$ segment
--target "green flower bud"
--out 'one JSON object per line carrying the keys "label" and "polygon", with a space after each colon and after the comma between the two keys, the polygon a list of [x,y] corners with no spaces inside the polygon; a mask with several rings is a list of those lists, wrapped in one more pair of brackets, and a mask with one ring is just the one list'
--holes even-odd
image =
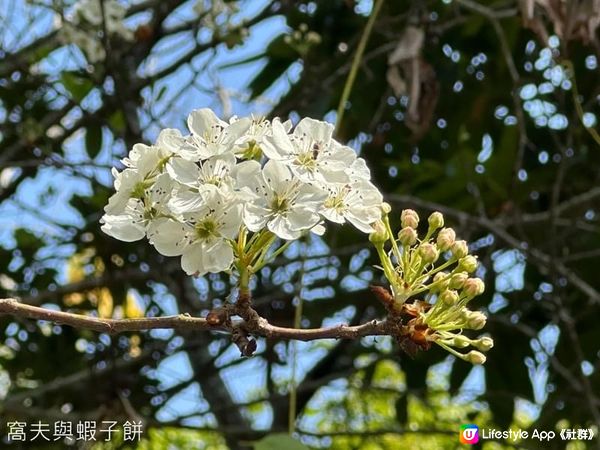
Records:
{"label": "green flower bud", "polygon": [[434,244],[428,243],[424,243],[418,248],[419,255],[426,264],[431,264],[435,262],[439,257],[439,252]]}
{"label": "green flower bud", "polygon": [[417,240],[417,233],[415,229],[410,227],[404,227],[398,234],[398,238],[402,245],[407,246],[411,246],[415,244]]}
{"label": "green flower bud", "polygon": [[473,350],[466,355],[466,360],[471,363],[475,365],[481,365],[485,363],[486,359],[485,355],[480,352]]}
{"label": "green flower bud", "polygon": [[419,216],[414,210],[410,209],[402,210],[401,217],[401,224],[402,228],[409,227],[416,229],[418,225],[419,221]]}
{"label": "green flower bud", "polygon": [[388,214],[390,213],[392,209],[390,204],[386,202],[382,202],[381,206],[380,206],[383,213],[384,214]]}
{"label": "green flower bud", "polygon": [[471,340],[465,336],[463,335],[458,335],[454,337],[453,342],[453,346],[459,348],[464,348],[470,345],[471,344]]}
{"label": "green flower bud", "polygon": [[454,243],[451,248],[452,253],[455,258],[458,259],[462,258],[468,255],[468,247],[467,242],[463,240],[459,240]]}
{"label": "green flower bud", "polygon": [[477,263],[477,258],[471,255],[467,255],[459,259],[458,268],[459,270],[463,270],[469,273],[470,273],[474,272],[477,268],[478,262]]}
{"label": "green flower bud", "polygon": [[444,291],[440,294],[439,298],[445,305],[450,306],[451,306],[457,303],[459,299],[459,295],[458,294],[455,290],[449,289]]}
{"label": "green flower bud", "polygon": [[429,226],[430,230],[436,230],[444,226],[444,219],[442,213],[436,211],[431,214],[428,219]]}
{"label": "green flower bud", "polygon": [[469,297],[474,297],[480,295],[484,292],[485,288],[485,284],[481,279],[477,278],[468,278],[464,283],[463,288],[463,292]]}
{"label": "green flower bud", "polygon": [[459,272],[455,273],[451,276],[449,284],[450,288],[455,289],[459,289],[463,288],[465,282],[468,278],[468,274],[465,272]]}
{"label": "green flower bud", "polygon": [[385,225],[380,220],[375,222],[372,226],[374,230],[369,236],[369,241],[374,244],[381,244],[385,243],[388,239],[388,234]]}
{"label": "green flower bud", "polygon": [[455,231],[451,228],[444,228],[438,233],[437,240],[437,244],[439,249],[444,252],[450,250],[455,243],[456,235]]}
{"label": "green flower bud", "polygon": [[494,346],[494,342],[492,338],[485,336],[484,336],[475,341],[471,343],[479,350],[485,352],[489,351]]}
{"label": "green flower bud", "polygon": [[487,319],[483,313],[479,312],[471,312],[467,317],[467,328],[475,330],[480,330],[485,326]]}
{"label": "green flower bud", "polygon": [[[435,285],[431,290],[432,293],[436,293],[445,291],[448,287],[449,283],[449,280],[444,280],[446,281],[440,282],[440,281],[448,276],[448,272],[439,272],[434,276],[433,280],[433,284]],[[441,284],[436,284],[439,283]]]}

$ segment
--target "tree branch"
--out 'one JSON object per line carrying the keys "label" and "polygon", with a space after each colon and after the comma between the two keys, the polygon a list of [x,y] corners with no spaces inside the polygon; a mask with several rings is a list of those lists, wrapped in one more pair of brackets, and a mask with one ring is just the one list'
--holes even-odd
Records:
{"label": "tree branch", "polygon": [[[42,320],[81,329],[85,329],[112,334],[117,333],[158,329],[227,331],[235,335],[248,333],[270,339],[279,339],[309,341],[321,339],[356,339],[367,336],[386,335],[394,333],[394,329],[387,320],[374,320],[361,325],[351,326],[344,324],[327,327],[308,329],[298,329],[275,326],[271,324],[250,308],[253,314],[249,316],[249,322],[243,320],[233,323],[228,319],[222,322],[204,318],[193,317],[186,314],[181,314],[176,316],[152,317],[133,319],[105,319],[60,311],[24,304],[14,298],[0,299],[0,314],[5,314],[37,320]],[[239,315],[238,311],[233,307],[234,314]],[[247,356],[251,355],[246,352],[242,351]]]}

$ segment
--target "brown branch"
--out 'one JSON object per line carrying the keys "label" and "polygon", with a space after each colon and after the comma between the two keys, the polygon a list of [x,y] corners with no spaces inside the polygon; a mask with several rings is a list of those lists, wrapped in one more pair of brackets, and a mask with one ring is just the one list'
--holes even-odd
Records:
{"label": "brown branch", "polygon": [[187,330],[210,329],[215,328],[210,326],[204,318],[197,318],[183,314],[176,316],[153,317],[134,319],[104,319],[60,311],[24,304],[15,299],[0,299],[0,313],[37,320],[43,320],[58,324],[67,325],[77,328],[113,334],[122,332],[158,329],[170,329]]}
{"label": "brown branch", "polygon": [[[222,321],[214,321],[182,314],[175,316],[153,317],[134,319],[104,319],[60,311],[24,304],[15,299],[0,299],[0,314],[5,314],[37,320],[41,320],[82,329],[113,334],[117,333],[158,329],[229,331],[246,346],[252,343],[247,337],[250,334],[271,339],[280,339],[308,341],[322,339],[356,339],[367,336],[386,335],[394,332],[395,328],[390,326],[386,320],[374,320],[361,325],[351,326],[343,324],[327,327],[308,329],[298,329],[275,326],[260,316],[252,309],[254,318],[249,322],[242,321],[233,325],[229,319]],[[248,357],[249,348],[241,352]],[[239,315],[233,306],[231,312]]]}

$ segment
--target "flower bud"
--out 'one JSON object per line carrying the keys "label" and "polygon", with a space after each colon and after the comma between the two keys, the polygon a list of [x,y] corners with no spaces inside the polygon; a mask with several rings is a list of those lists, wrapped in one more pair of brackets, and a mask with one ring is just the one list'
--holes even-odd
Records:
{"label": "flower bud", "polygon": [[458,259],[462,258],[468,255],[468,247],[467,242],[463,240],[458,240],[460,241],[455,241],[451,248],[452,253],[455,258]]}
{"label": "flower bud", "polygon": [[462,335],[456,335],[453,340],[453,346],[459,348],[464,348],[470,345],[471,344],[471,340],[465,336],[461,334]]}
{"label": "flower bud", "polygon": [[401,217],[401,224],[402,228],[409,227],[413,228],[417,228],[419,221],[419,217],[415,210],[410,209],[402,210]]}
{"label": "flower bud", "polygon": [[455,273],[451,276],[449,284],[450,288],[455,289],[459,289],[463,288],[465,282],[468,278],[468,274],[465,272],[459,272]]}
{"label": "flower bud", "polygon": [[471,342],[478,350],[483,351],[485,352],[490,350],[494,346],[494,342],[492,338],[485,336],[484,336],[475,341]]}
{"label": "flower bud", "polygon": [[468,315],[467,322],[467,328],[475,330],[480,330],[485,326],[487,318],[483,313],[479,312],[472,312]]}
{"label": "flower bud", "polygon": [[379,220],[372,224],[374,230],[369,236],[369,241],[374,244],[382,244],[388,240],[388,234],[385,226],[381,220]]}
{"label": "flower bud", "polygon": [[477,263],[477,258],[471,255],[467,255],[459,259],[458,268],[470,273],[474,272],[477,268],[478,262]]}
{"label": "flower bud", "polygon": [[439,257],[439,252],[435,244],[425,243],[420,246],[418,251],[419,255],[426,264],[431,264],[435,262]]}
{"label": "flower bud", "polygon": [[429,227],[432,230],[436,230],[444,226],[444,219],[442,213],[436,211],[431,214],[428,219]]}
{"label": "flower bud", "polygon": [[484,292],[485,288],[485,284],[481,279],[477,278],[468,278],[464,283],[463,288],[463,292],[469,297],[474,297],[480,295]]}
{"label": "flower bud", "polygon": [[480,365],[485,363],[486,359],[485,355],[480,352],[473,350],[466,355],[466,360],[471,363],[475,365]]}
{"label": "flower bud", "polygon": [[[440,281],[448,276],[448,272],[439,272],[434,276],[433,280],[433,284],[435,284],[435,285],[431,290],[432,293],[442,292],[446,290],[447,289],[449,284],[449,280],[444,280],[446,281],[440,282]],[[436,283],[441,283],[439,284]]]}
{"label": "flower bud", "polygon": [[415,244],[417,240],[417,233],[415,229],[410,227],[404,227],[398,234],[398,238],[402,245],[407,246],[411,246]]}
{"label": "flower bud", "polygon": [[451,228],[444,228],[438,233],[437,240],[437,244],[440,250],[444,252],[450,250],[455,243],[456,235],[455,231]]}
{"label": "flower bud", "polygon": [[382,210],[383,214],[388,214],[390,213],[392,209],[390,204],[386,202],[382,202],[380,206],[381,210]]}
{"label": "flower bud", "polygon": [[439,298],[445,305],[450,306],[451,306],[457,303],[459,299],[459,295],[458,294],[455,290],[449,289],[444,291],[440,294]]}

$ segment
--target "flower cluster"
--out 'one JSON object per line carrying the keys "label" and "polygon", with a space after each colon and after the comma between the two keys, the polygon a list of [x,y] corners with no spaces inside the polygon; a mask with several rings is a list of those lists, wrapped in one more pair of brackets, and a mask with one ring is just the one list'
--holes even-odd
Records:
{"label": "flower cluster", "polygon": [[257,271],[271,257],[280,253],[288,243],[308,232],[323,234],[325,220],[341,224],[348,222],[363,232],[372,233],[372,224],[381,219],[382,195],[370,181],[370,173],[364,161],[350,148],[332,139],[333,128],[330,124],[307,118],[300,121],[293,131],[290,123],[252,118],[235,118],[228,122],[221,120],[209,108],[192,111],[188,118],[189,134],[185,135],[174,129],[163,129],[154,145],[136,144],[123,162],[125,169],[119,173],[113,168],[116,193],[110,198],[101,222],[106,233],[120,240],[133,241],[146,237],[162,255],[179,256],[185,273],[198,275],[229,270],[234,265],[240,273]]}
{"label": "flower cluster", "polygon": [[[483,364],[486,358],[483,353],[493,347],[493,340],[487,336],[471,339],[461,333],[463,329],[480,330],[485,326],[486,317],[483,313],[469,310],[466,305],[475,297],[483,293],[485,288],[483,281],[471,275],[476,271],[478,264],[476,257],[470,255],[466,241],[456,239],[456,233],[452,228],[444,227],[444,216],[436,211],[429,216],[427,232],[421,240],[418,233],[419,215],[413,210],[408,209],[401,212],[401,228],[395,239],[387,215],[376,225],[377,231],[369,236],[378,252],[385,275],[391,286],[390,308],[400,314],[407,311],[413,318],[407,323],[408,334],[414,333],[418,335],[417,342],[427,349],[430,342],[434,342],[458,357],[474,364]],[[469,346],[476,348],[468,353],[457,352],[456,348],[463,349]],[[390,240],[391,248],[386,250],[385,245]],[[440,257],[445,260],[439,264]],[[425,301],[417,300],[421,296]]]}
{"label": "flower cluster", "polygon": [[71,12],[65,17],[58,17],[56,25],[60,30],[59,37],[64,44],[74,44],[81,49],[90,63],[101,61],[106,57],[102,36],[105,29],[108,36],[117,36],[124,40],[131,41],[134,37],[133,32],[124,25],[123,20],[126,14],[126,8],[116,0],[104,0],[101,6],[101,0],[81,0],[76,2]]}

